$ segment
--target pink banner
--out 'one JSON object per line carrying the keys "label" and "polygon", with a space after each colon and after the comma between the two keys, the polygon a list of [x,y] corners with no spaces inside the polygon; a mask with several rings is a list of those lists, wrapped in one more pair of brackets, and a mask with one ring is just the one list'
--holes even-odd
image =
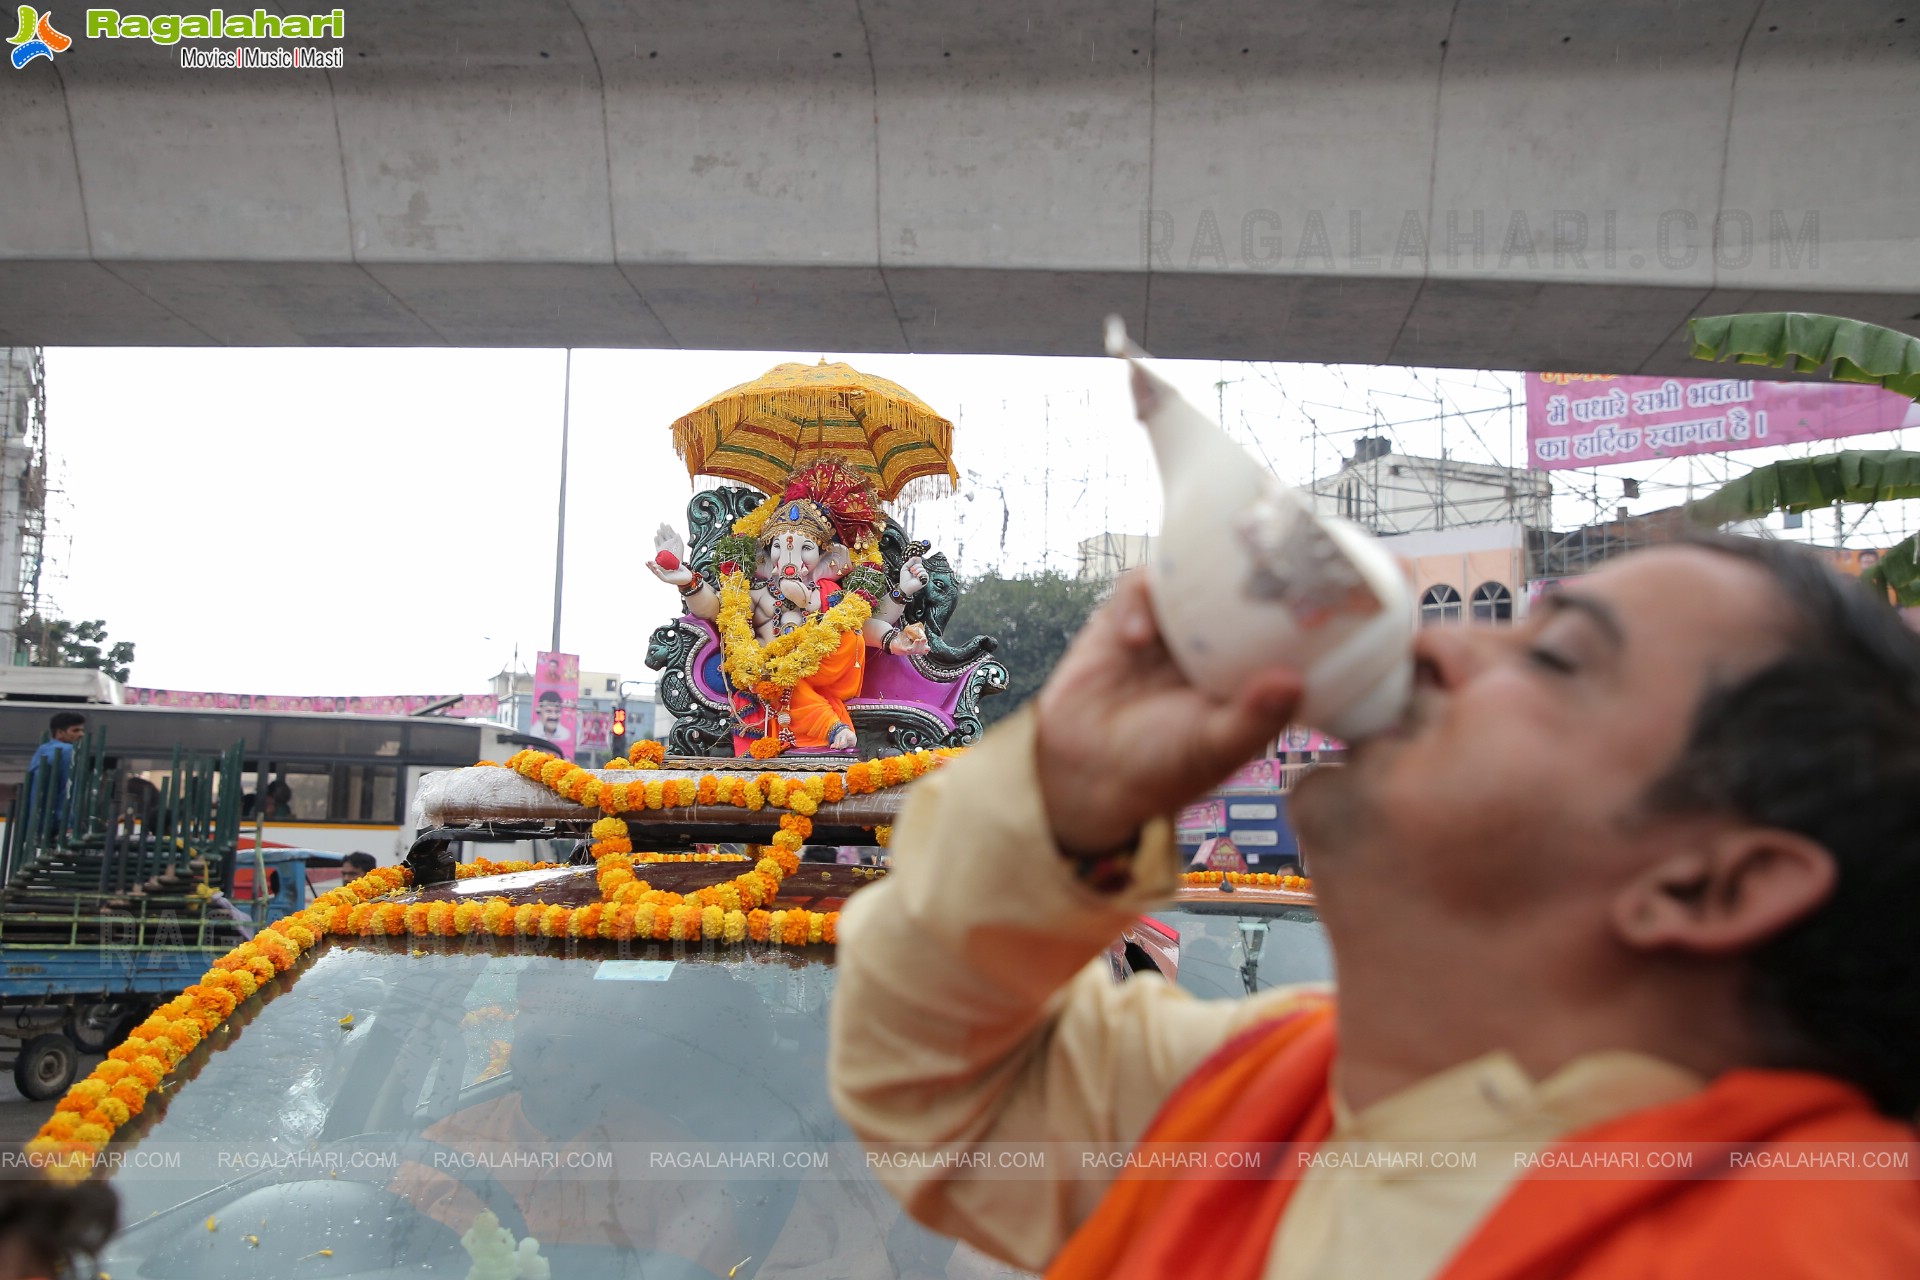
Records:
{"label": "pink banner", "polygon": [[146,687],[128,687],[125,692],[127,703],[134,705],[207,710],[238,710],[327,713],[355,715],[412,715],[451,696],[460,699],[433,714],[455,718],[495,718],[498,709],[496,700],[492,694],[449,695],[320,696],[252,695],[217,692],[186,691]]}
{"label": "pink banner", "polygon": [[1527,428],[1530,466],[1547,471],[1803,442],[1920,426],[1920,406],[1876,386],[1823,382],[1781,382],[1744,379],[1697,379],[1529,372],[1526,376]]}
{"label": "pink banner", "polygon": [[579,660],[577,655],[553,652],[540,652],[537,657],[534,675],[534,700],[531,732],[554,743],[562,756],[571,758],[579,747],[578,736]]}

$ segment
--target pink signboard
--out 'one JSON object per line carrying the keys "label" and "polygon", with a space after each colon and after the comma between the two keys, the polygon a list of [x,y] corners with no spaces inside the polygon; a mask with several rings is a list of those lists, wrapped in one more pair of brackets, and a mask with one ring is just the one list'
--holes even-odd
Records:
{"label": "pink signboard", "polygon": [[1529,372],[1526,376],[1527,430],[1530,466],[1548,471],[1795,443],[1920,426],[1920,406],[1876,386],[1823,382],[1781,382],[1746,379],[1700,379]]}
{"label": "pink signboard", "polygon": [[455,718],[494,718],[498,712],[496,700],[492,694],[450,695],[293,696],[191,691],[147,687],[128,687],[125,692],[128,704],[182,709],[328,713],[354,715],[413,715],[454,695],[458,700],[433,714]]}
{"label": "pink signboard", "polygon": [[1207,800],[1187,807],[1179,813],[1176,823],[1176,831],[1178,835],[1200,838],[1224,831],[1226,824],[1226,806],[1221,800]]}
{"label": "pink signboard", "polygon": [[534,675],[534,702],[530,732],[553,742],[563,757],[572,757],[578,747],[579,660],[577,655],[552,652],[539,652],[537,657]]}

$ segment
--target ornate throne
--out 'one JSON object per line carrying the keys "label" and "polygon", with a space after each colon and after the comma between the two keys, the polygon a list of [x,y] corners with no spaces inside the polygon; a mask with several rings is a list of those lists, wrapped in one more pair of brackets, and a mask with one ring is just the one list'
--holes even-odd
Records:
{"label": "ornate throne", "polygon": [[[908,605],[902,623],[924,623],[932,649],[927,655],[907,657],[869,651],[861,696],[848,702],[862,757],[970,743],[980,735],[979,699],[1007,689],[1007,669],[992,655],[997,642],[981,635],[955,645],[943,633],[960,599],[960,586],[943,554],[923,554],[930,581]],[[718,634],[710,622],[684,614],[653,630],[645,663],[661,673],[660,698],[676,719],[666,747],[674,755],[732,757],[733,750]],[[695,494],[687,505],[688,565],[718,589],[713,557],[716,542],[766,497],[745,487],[726,487]],[[880,544],[886,576],[892,582],[911,553],[905,531],[889,517]]]}

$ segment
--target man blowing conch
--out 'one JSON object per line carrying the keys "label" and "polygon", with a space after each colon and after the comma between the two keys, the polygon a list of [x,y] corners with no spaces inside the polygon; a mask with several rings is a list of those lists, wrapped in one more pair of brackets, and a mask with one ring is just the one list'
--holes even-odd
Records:
{"label": "man blowing conch", "polygon": [[[1169,895],[1179,867],[1167,816],[1218,782],[1290,720],[1299,681],[1278,671],[1221,704],[1188,685],[1159,641],[1142,582],[1124,577],[1035,701],[962,760],[919,783],[894,835],[895,871],[843,914],[830,1072],[839,1109],[870,1147],[961,1152],[996,1143],[1363,1143],[1504,1151],[1469,1175],[1353,1176],[1315,1167],[1278,1177],[1173,1179],[1099,1166],[1016,1180],[969,1162],[881,1162],[880,1173],[917,1219],[1012,1263],[1060,1276],[1402,1279],[1920,1277],[1920,1186],[1911,1170],[1889,1177],[1769,1176],[1729,1163],[1725,1151],[1863,1150],[1913,1142],[1920,1076],[1920,645],[1881,599],[1778,544],[1714,542],[1646,550],[1566,587],[1516,626],[1424,629],[1416,640],[1417,694],[1402,725],[1306,779],[1290,800],[1338,973],[1337,993],[1282,988],[1240,1000],[1198,1001],[1152,975],[1118,984],[1100,955],[1128,922]],[[1703,1150],[1702,1176],[1544,1177],[1527,1162],[1588,1145]]]}

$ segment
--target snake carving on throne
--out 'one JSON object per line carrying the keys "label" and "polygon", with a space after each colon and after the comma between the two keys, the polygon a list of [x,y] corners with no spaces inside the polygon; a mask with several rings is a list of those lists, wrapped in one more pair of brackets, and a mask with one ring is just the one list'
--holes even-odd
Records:
{"label": "snake carving on throne", "polygon": [[732,706],[730,719],[735,755],[771,758],[787,751],[853,753],[859,745],[848,703],[861,694],[869,649],[904,658],[929,653],[931,644],[922,624],[899,625],[903,615],[930,578],[920,554],[906,558],[890,582],[878,547],[887,519],[869,481],[841,463],[821,462],[794,473],[783,490],[740,519],[715,546],[711,566],[719,588],[686,562],[685,544],[676,530],[662,524],[650,572],[679,590],[687,613],[715,624],[722,647],[722,662]]}

